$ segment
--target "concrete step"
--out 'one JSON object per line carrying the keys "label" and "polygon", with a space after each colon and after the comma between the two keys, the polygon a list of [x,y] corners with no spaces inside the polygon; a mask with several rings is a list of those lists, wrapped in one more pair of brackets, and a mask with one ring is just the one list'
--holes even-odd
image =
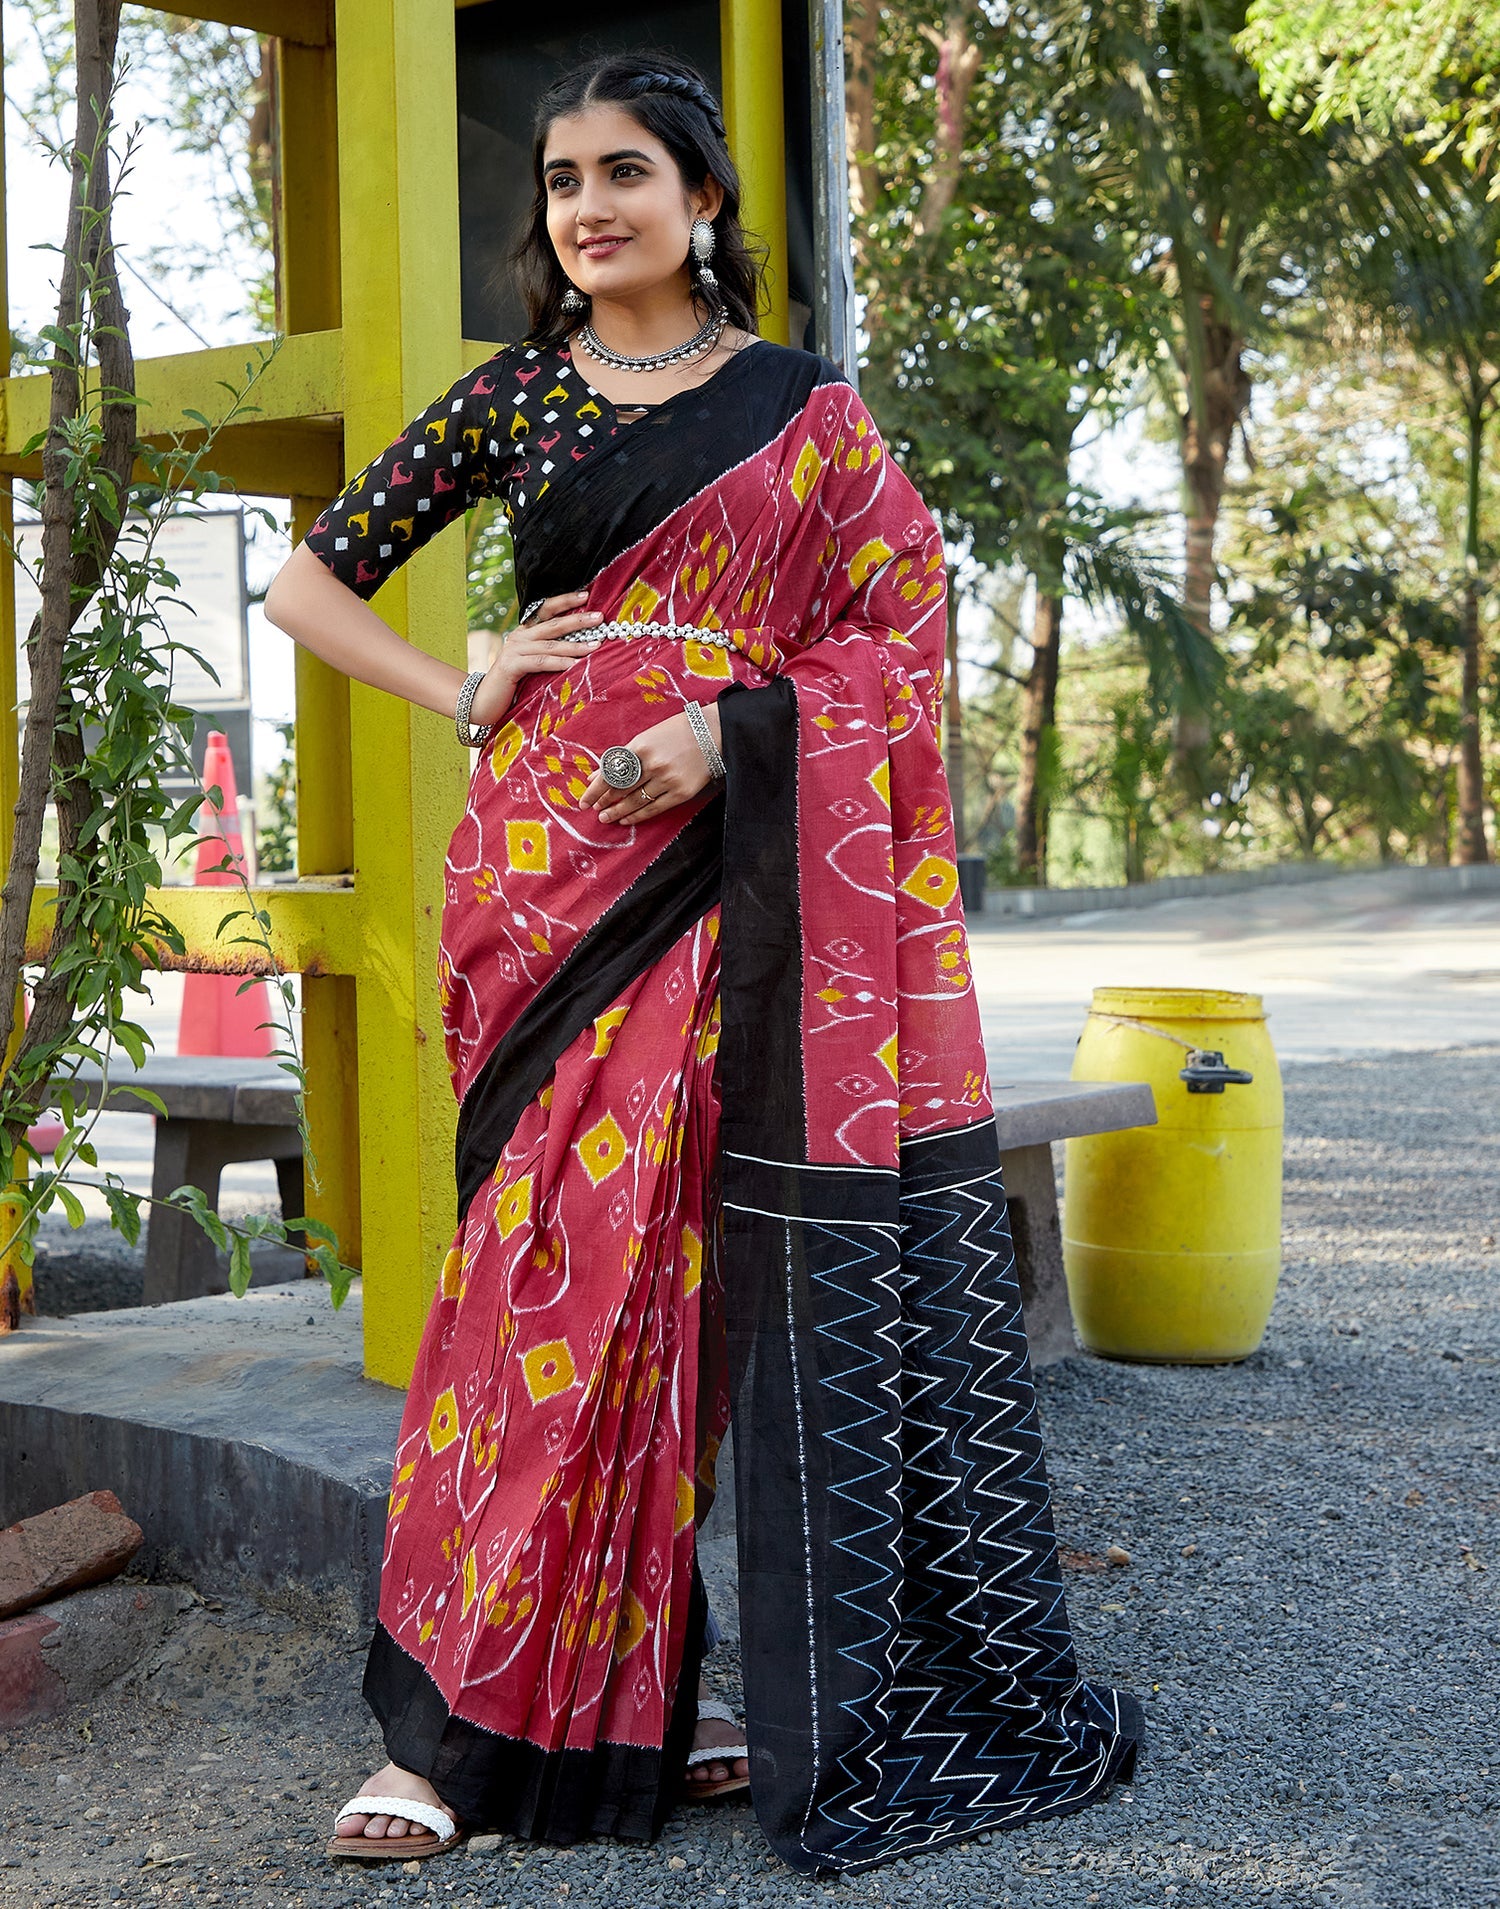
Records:
{"label": "concrete step", "polygon": [[342,1620],[365,1625],[374,1619],[389,1477],[404,1395],[362,1376],[360,1289],[334,1314],[322,1285],[300,1280],[253,1289],[242,1301],[226,1296],[57,1319],[26,1319],[18,1333],[0,1339],[0,1526],[95,1490],[112,1489],[146,1535],[134,1568],[152,1578],[184,1578],[210,1595],[251,1591],[292,1606],[316,1599]]}

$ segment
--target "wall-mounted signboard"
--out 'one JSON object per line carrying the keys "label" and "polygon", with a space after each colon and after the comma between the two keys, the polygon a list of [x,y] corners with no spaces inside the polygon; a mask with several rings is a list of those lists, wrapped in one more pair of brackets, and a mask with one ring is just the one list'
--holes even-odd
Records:
{"label": "wall-mounted signboard", "polygon": [[[174,700],[194,710],[208,712],[248,706],[250,690],[244,523],[239,509],[169,516],[158,528],[154,549],[179,582],[172,595],[181,601],[161,604],[167,638],[187,645],[205,660],[212,674],[180,650],[173,664]],[[17,524],[17,544],[23,562],[16,566],[17,639],[24,638],[40,603],[32,578],[40,558],[41,528],[38,521]],[[19,648],[19,700],[25,705],[29,690],[25,649]]]}

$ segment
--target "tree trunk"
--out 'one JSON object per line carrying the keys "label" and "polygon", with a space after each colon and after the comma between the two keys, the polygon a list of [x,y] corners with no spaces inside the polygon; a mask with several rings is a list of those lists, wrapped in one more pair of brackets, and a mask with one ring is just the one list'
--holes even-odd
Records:
{"label": "tree trunk", "polygon": [[[1187,394],[1179,416],[1181,456],[1186,497],[1184,611],[1205,635],[1211,634],[1217,524],[1227,479],[1227,466],[1234,430],[1247,409],[1252,387],[1242,363],[1244,341],[1237,331],[1215,315],[1213,294],[1198,295],[1201,367],[1196,374],[1186,352],[1181,367]],[[1206,786],[1212,734],[1210,713],[1188,685],[1181,698],[1175,729],[1174,750],[1179,778],[1190,793],[1200,795]]]}
{"label": "tree trunk", "polygon": [[937,49],[938,62],[934,78],[935,121],[932,160],[912,233],[919,242],[935,234],[955,196],[963,171],[969,97],[981,65],[981,49],[971,34],[971,5],[949,4],[940,31],[925,27],[921,30]]}
{"label": "tree trunk", "polygon": [[[88,796],[69,795],[68,774],[80,761],[79,716],[62,677],[67,638],[96,591],[114,548],[133,463],[135,438],[134,367],[111,237],[111,193],[107,138],[121,0],[76,0],[78,116],[72,160],[72,193],[59,285],[58,326],[72,337],[85,322],[97,356],[102,441],[93,472],[99,491],[113,490],[119,511],[91,506],[82,538],[77,537],[80,502],[65,431],[84,403],[82,369],[54,347],[48,436],[43,451],[41,608],[29,635],[31,695],[23,749],[11,856],[0,904],[0,1047],[10,1045],[46,805],[56,794],[62,852],[70,850],[92,807]],[[57,1040],[69,1022],[71,981],[48,971],[38,986],[31,1019],[11,1067]],[[64,873],[59,885],[58,922],[73,885]]]}
{"label": "tree trunk", "polygon": [[875,105],[875,77],[881,10],[877,0],[846,0],[845,19],[846,92],[845,96],[846,134],[849,153],[849,190],[851,226],[856,253],[860,250],[861,222],[872,216],[881,193],[881,180],[872,156],[877,140]]}
{"label": "tree trunk", "polygon": [[1038,593],[1032,633],[1033,659],[1024,690],[1021,758],[1016,793],[1017,862],[1022,880],[1038,886],[1046,886],[1047,793],[1044,788],[1044,760],[1050,734],[1055,728],[1064,599],[1061,594]]}
{"label": "tree trunk", "polygon": [[962,707],[959,677],[959,654],[958,637],[960,593],[950,578],[947,606],[943,747],[957,851],[964,854],[968,847]]}
{"label": "tree trunk", "polygon": [[1480,607],[1480,523],[1484,409],[1470,405],[1467,440],[1466,577],[1463,608],[1463,646],[1457,786],[1458,832],[1456,861],[1461,865],[1480,865],[1489,861],[1485,822],[1485,800],[1480,712],[1480,685],[1482,669]]}

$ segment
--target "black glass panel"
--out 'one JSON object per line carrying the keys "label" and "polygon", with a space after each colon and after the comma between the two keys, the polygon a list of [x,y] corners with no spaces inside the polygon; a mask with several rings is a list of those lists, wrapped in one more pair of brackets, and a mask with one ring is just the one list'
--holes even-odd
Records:
{"label": "black glass panel", "polygon": [[[563,70],[600,53],[660,48],[694,62],[717,91],[721,88],[719,0],[653,0],[653,4],[625,7],[617,0],[570,0],[565,27],[549,24],[544,11],[522,14],[507,0],[461,9],[456,20],[459,132],[459,172],[463,333],[471,339],[511,342],[523,335],[523,310],[510,284],[506,259],[531,201],[530,154],[531,122],[535,101]],[[812,303],[811,121],[806,0],[783,0],[788,168],[789,292],[794,305],[809,313]],[[805,337],[791,340],[813,346],[811,324]]]}
{"label": "black glass panel", "polygon": [[721,80],[718,0],[654,0],[654,4],[624,7],[619,0],[569,0],[565,23],[549,24],[546,8],[521,13],[510,0],[490,0],[490,4],[461,9],[456,19],[459,131],[459,173],[463,333],[473,339],[509,342],[523,335],[525,315],[508,281],[506,258],[531,201],[530,139],[533,110],[537,98],[564,70],[599,54],[659,47],[695,63],[717,91]]}

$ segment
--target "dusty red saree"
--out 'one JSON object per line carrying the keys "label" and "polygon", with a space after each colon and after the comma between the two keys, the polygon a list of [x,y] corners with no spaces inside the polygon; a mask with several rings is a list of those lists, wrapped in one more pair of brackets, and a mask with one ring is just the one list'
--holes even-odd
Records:
{"label": "dusty red saree", "polygon": [[[422,1344],[395,1466],[378,1632],[365,1685],[396,1761],[424,1773],[463,1816],[543,1838],[655,1834],[670,1803],[691,1729],[702,1612],[692,1554],[733,1400],[745,1682],[754,1802],[766,1835],[792,1865],[849,1869],[1089,1802],[1129,1767],[1141,1731],[1138,1705],[1079,1676],[1067,1624],[999,1170],[937,735],[945,592],[941,538],[853,391],[808,356],[758,344],[691,397],[658,408],[557,478],[516,528],[523,596],[590,585],[590,605],[615,618],[697,625],[726,646],[646,638],[608,642],[566,674],[531,679],[480,759],[449,855],[441,985],[460,1124],[460,1224]],[[728,789],[633,830],[603,824],[577,801],[600,755],[681,706],[719,700]]]}

